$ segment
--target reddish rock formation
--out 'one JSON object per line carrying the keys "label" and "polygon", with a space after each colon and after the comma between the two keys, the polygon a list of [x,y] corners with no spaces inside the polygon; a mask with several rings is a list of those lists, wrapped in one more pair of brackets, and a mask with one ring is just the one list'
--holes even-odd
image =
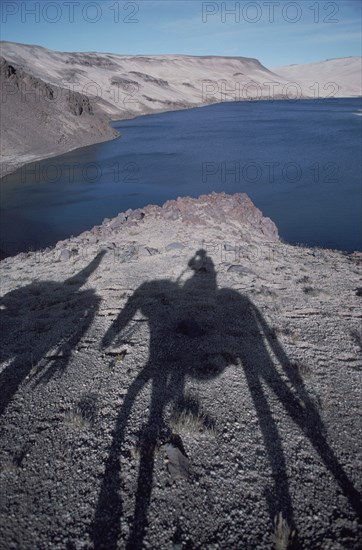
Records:
{"label": "reddish rock formation", "polygon": [[141,214],[148,215],[155,215],[171,221],[178,219],[182,220],[185,224],[206,225],[209,223],[226,223],[233,221],[247,225],[258,233],[263,234],[268,241],[278,241],[279,239],[277,227],[271,219],[263,216],[262,212],[257,208],[245,193],[239,193],[232,195],[227,194],[223,192],[219,193],[214,192],[208,195],[202,195],[198,198],[181,197],[176,200],[167,201],[161,208],[154,205],[147,206],[143,209],[138,209],[130,214],[126,213],[127,219],[142,219]]}

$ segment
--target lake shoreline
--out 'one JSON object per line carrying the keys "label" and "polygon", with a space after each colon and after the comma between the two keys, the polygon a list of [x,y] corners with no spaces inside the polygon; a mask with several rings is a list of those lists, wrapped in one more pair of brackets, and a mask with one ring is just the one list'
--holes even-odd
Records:
{"label": "lake shoreline", "polygon": [[[115,131],[113,124],[150,116],[166,113],[172,113],[180,111],[189,111],[214,106],[231,103],[272,103],[284,101],[289,103],[293,103],[303,101],[310,101],[317,102],[341,100],[352,99],[360,99],[362,96],[358,97],[354,97],[346,96],[347,97],[325,98],[320,98],[316,99],[311,97],[303,97],[295,99],[291,99],[280,97],[276,97],[271,99],[264,98],[236,101],[217,101],[209,103],[202,103],[198,105],[181,107],[178,109],[162,109],[158,111],[146,112],[122,118],[110,118],[107,122],[109,129]],[[54,158],[71,152],[75,152],[84,148],[99,144],[117,140],[123,136],[116,131],[118,135],[111,135],[103,140],[99,135],[93,142],[73,147],[65,148],[61,148],[54,152],[35,155],[30,158],[28,154],[24,154],[24,160],[16,163],[11,160],[5,161],[0,163],[0,186],[1,181],[18,170],[28,165],[45,160]],[[17,160],[20,155],[16,155]]]}

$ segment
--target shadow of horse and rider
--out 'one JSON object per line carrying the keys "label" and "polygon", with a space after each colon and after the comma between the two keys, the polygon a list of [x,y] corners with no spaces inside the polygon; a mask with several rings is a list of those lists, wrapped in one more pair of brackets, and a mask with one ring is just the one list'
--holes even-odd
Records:
{"label": "shadow of horse and rider", "polygon": [[[186,379],[209,380],[219,375],[231,364],[241,364],[255,408],[275,483],[273,492],[267,496],[270,518],[279,512],[293,525],[293,505],[289,490],[286,464],[277,423],[262,385],[268,385],[294,422],[301,429],[348,498],[355,510],[361,512],[360,496],[347,476],[326,439],[324,427],[319,412],[307,392],[298,371],[292,367],[281,345],[257,308],[248,297],[230,289],[218,289],[213,261],[204,250],[199,250],[187,264],[193,274],[183,285],[165,279],[145,283],[136,290],[105,335],[102,344],[105,348],[122,334],[138,311],[148,320],[150,337],[148,361],[129,387],[118,417],[101,487],[92,533],[95,548],[111,550],[116,548],[119,535],[119,522],[122,515],[122,500],[120,494],[121,467],[119,460],[128,420],[137,397],[147,384],[151,384],[151,400],[146,431],[148,435],[141,444],[140,460],[132,526],[126,545],[127,549],[141,548],[147,525],[147,514],[151,499],[155,454],[158,436],[164,427],[164,414],[167,406],[183,399]],[[280,366],[283,378],[275,366],[275,360]]]}
{"label": "shadow of horse and rider", "polygon": [[[258,309],[248,297],[230,289],[218,288],[213,261],[204,250],[198,250],[187,264],[191,275],[182,285],[179,281],[156,280],[142,284],[131,296],[104,336],[101,346],[106,348],[119,339],[139,311],[149,323],[149,360],[130,384],[119,412],[91,527],[91,535],[94,549],[116,550],[120,534],[120,520],[123,514],[121,488],[122,472],[120,458],[129,419],[137,398],[147,384],[151,386],[151,400],[146,428],[147,438],[142,438],[133,519],[126,546],[128,550],[142,547],[147,525],[147,517],[151,498],[156,449],[160,433],[165,431],[165,411],[168,406],[184,401],[186,380],[190,378],[207,381],[218,376],[231,365],[241,365],[257,415],[274,481],[274,489],[266,496],[270,517],[279,512],[293,525],[293,505],[289,490],[286,463],[277,421],[272,412],[264,387],[268,386],[290,417],[310,442],[357,514],[361,519],[361,496],[348,477],[327,440],[323,423],[318,410],[308,393],[297,369],[292,366],[283,348]],[[38,382],[46,382],[57,373],[62,373],[69,363],[72,351],[91,327],[101,300],[92,289],[81,289],[101,262],[102,252],[84,270],[62,283],[47,281],[34,283],[13,291],[1,298],[1,318],[6,337],[12,338],[13,346],[8,344],[5,359],[8,364],[0,374],[1,399],[0,414],[4,411],[31,370],[35,370]],[[53,325],[35,342],[19,329],[14,336],[8,328],[14,326],[15,310],[20,307],[27,314],[38,320],[53,307]],[[35,349],[31,367],[13,352],[15,346],[25,348],[33,341]],[[59,361],[44,360],[54,346],[64,350]]]}

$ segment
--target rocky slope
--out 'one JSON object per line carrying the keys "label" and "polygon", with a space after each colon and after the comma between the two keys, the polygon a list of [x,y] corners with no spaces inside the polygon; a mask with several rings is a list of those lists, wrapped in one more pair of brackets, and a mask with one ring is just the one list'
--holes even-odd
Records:
{"label": "rocky slope", "polygon": [[8,62],[4,58],[0,58],[0,73],[2,84],[2,93],[0,113],[1,119],[2,136],[1,140],[2,176],[12,171],[28,161],[44,157],[44,153],[50,156],[79,147],[106,140],[116,137],[118,133],[110,127],[108,117],[103,114],[97,106],[92,104],[86,95],[47,82]]}
{"label": "rocky slope", "polygon": [[[326,97],[334,91],[323,86],[331,79],[340,86],[337,96],[353,96],[362,94],[356,78],[359,58],[352,58],[353,69],[344,69],[345,60],[340,60],[334,71],[322,76],[319,66],[309,72],[297,89],[290,81],[295,82],[297,78],[295,71],[277,74],[267,69],[256,59],[240,57],[218,57],[212,56],[198,57],[178,55],[152,56],[127,56],[99,53],[69,53],[53,51],[40,47],[2,41],[0,49],[5,75],[0,104],[3,136],[1,170],[2,175],[27,162],[67,151],[71,149],[113,137],[113,131],[105,126],[105,120],[130,118],[139,115],[199,106],[217,102],[253,99],[257,98],[288,99],[296,97],[314,97],[315,92],[309,88],[317,81],[319,85],[318,97]],[[85,111],[79,116],[70,110],[67,98],[74,102],[78,95],[88,102],[93,115]],[[49,89],[53,92],[50,98]]]}
{"label": "rocky slope", "polygon": [[2,353],[0,408],[0,539],[3,548],[90,549],[141,548],[235,549],[306,548],[337,550],[359,548],[361,537],[361,383],[362,357],[360,257],[329,250],[294,247],[280,242],[274,222],[264,218],[245,195],[212,194],[195,200],[186,198],[122,214],[83,234],[42,252],[21,254],[1,262],[1,317]]}

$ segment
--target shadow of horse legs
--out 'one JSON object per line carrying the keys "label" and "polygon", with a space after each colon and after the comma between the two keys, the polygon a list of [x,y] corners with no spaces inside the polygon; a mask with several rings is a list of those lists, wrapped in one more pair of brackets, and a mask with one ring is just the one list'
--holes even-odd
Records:
{"label": "shadow of horse legs", "polygon": [[305,397],[303,401],[304,405],[303,407],[289,390],[279,375],[275,374],[273,378],[269,383],[272,389],[289,415],[295,423],[302,431],[321,458],[325,466],[331,473],[345,495],[360,520],[362,520],[362,502],[361,495],[350,480],[337,458],[333,450],[329,444],[325,436],[325,430],[319,413],[309,396]]}
{"label": "shadow of horse legs", "polygon": [[127,550],[131,550],[141,548],[147,525],[147,515],[150,502],[152,489],[155,454],[157,444],[160,431],[163,426],[164,409],[168,401],[167,388],[167,371],[160,369],[153,378],[151,403],[149,419],[144,431],[141,444],[141,453],[136,494],[134,515],[131,532],[126,546]]}
{"label": "shadow of horse legs", "polygon": [[95,550],[116,550],[120,527],[119,523],[122,516],[122,500],[119,494],[120,488],[120,461],[121,449],[123,442],[128,419],[131,413],[132,407],[138,395],[150,379],[150,374],[142,370],[129,388],[118,416],[115,428],[111,447],[109,451],[100,493],[98,499],[97,507],[92,526],[92,537]]}
{"label": "shadow of horse legs", "polygon": [[293,521],[293,506],[289,491],[289,486],[285,458],[277,425],[259,379],[253,371],[246,369],[246,376],[251,396],[254,404],[268,457],[274,482],[274,493],[269,492],[266,496],[270,519],[271,517],[272,521],[277,513],[282,512],[283,517],[288,521],[290,526]]}
{"label": "shadow of horse legs", "polygon": [[[147,424],[142,431],[140,450],[140,463],[139,468],[133,520],[131,529],[126,546],[128,550],[141,548],[147,525],[147,517],[152,491],[155,453],[159,440],[160,433],[164,427],[164,414],[166,405],[174,399],[175,379],[169,387],[167,370],[161,368],[152,375],[150,370],[155,371],[153,367],[147,367],[138,376],[131,385],[128,391],[118,417],[113,440],[106,465],[104,477],[92,529],[94,548],[98,550],[116,550],[120,528],[119,523],[122,513],[122,497],[120,496],[121,482],[120,476],[121,472],[120,462],[121,448],[124,441],[127,424],[135,400],[146,384],[152,380],[150,412]],[[176,396],[183,392],[183,381],[177,376],[177,387]]]}

